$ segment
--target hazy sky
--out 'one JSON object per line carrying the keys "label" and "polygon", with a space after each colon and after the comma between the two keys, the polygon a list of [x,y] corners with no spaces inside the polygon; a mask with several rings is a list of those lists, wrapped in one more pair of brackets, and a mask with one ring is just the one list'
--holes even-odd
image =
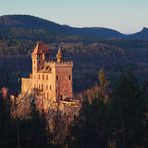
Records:
{"label": "hazy sky", "polygon": [[124,33],[130,33],[135,32],[140,30],[144,27],[148,27],[148,0],[0,0],[0,15],[11,14],[28,14],[41,17],[61,24],[66,24],[71,26],[80,27],[88,26],[89,28],[90,26],[105,27],[112,28]]}

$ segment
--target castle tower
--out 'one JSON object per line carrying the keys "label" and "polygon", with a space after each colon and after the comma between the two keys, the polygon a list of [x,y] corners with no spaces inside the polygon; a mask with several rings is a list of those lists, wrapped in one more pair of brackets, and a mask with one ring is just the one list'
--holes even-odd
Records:
{"label": "castle tower", "polygon": [[32,73],[37,73],[40,68],[42,68],[42,64],[43,66],[45,59],[47,53],[48,55],[48,49],[44,43],[42,42],[38,42],[37,45],[31,55],[32,59]]}
{"label": "castle tower", "polygon": [[56,76],[55,74],[56,80],[56,96],[57,100],[65,100],[67,98],[71,98],[73,97],[72,82],[72,74],[73,62],[69,59],[64,59],[63,56],[61,48],[59,46],[59,48],[58,52],[56,56],[57,58],[57,62],[55,64],[55,72]]}

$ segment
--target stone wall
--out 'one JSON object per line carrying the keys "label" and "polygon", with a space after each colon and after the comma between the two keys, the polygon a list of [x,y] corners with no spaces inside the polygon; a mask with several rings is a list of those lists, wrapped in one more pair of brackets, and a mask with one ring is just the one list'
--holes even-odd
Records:
{"label": "stone wall", "polygon": [[31,88],[30,79],[28,78],[22,78],[21,81],[22,85],[21,83],[21,93],[24,94],[31,90]]}

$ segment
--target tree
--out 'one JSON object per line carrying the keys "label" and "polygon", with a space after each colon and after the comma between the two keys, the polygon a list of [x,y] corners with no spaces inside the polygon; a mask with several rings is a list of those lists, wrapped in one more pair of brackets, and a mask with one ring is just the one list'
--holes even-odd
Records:
{"label": "tree", "polygon": [[75,117],[70,129],[70,139],[71,143],[69,147],[76,147],[80,148],[83,147],[88,148],[92,147],[97,148],[105,148],[107,143],[106,132],[106,115],[107,115],[106,105],[101,99],[96,97],[96,98],[93,99],[92,103],[88,103],[90,102],[86,99],[88,101],[83,102],[82,107],[80,111],[80,113],[78,117]]}
{"label": "tree", "polygon": [[83,101],[81,109],[78,117],[75,117],[75,118],[71,125],[70,130],[70,147],[84,147],[88,148],[90,147],[99,148],[103,148],[107,147],[107,139],[108,141],[107,134],[107,113],[108,103],[106,99],[107,99],[107,91],[108,81],[106,77],[106,75],[103,69],[102,68],[99,72],[98,76],[99,82],[99,88],[97,93],[96,91],[96,95],[93,95],[91,101],[90,101],[88,97],[83,97]]}
{"label": "tree", "polygon": [[28,117],[25,119],[21,119],[17,118],[15,119],[11,118],[10,111],[10,106],[9,106],[5,103],[8,102],[9,98],[8,95],[4,100],[3,96],[0,96],[0,147],[3,148],[40,148],[44,147],[43,148],[53,147],[53,145],[49,142],[51,142],[46,131],[46,119],[44,118],[44,114],[42,117],[39,113],[36,108],[35,102],[33,100],[31,106],[31,111],[29,117]]}
{"label": "tree", "polygon": [[33,99],[31,103],[31,111],[29,117],[26,119],[16,121],[19,122],[19,128],[20,146],[23,148],[43,148],[41,147],[45,148],[51,146],[50,142],[49,144],[48,141],[48,137],[46,129],[46,120],[43,111],[42,116],[40,115],[38,110],[36,108],[35,100]]}
{"label": "tree", "polygon": [[144,100],[141,89],[134,74],[130,71],[126,71],[128,72],[123,73],[120,78],[114,90],[110,106],[110,120],[111,126],[110,124],[111,135],[111,139],[113,139],[116,143],[117,147],[122,148],[128,148],[137,147],[142,145],[143,137],[143,130],[144,110]]}
{"label": "tree", "polygon": [[16,148],[17,146],[17,134],[16,125],[13,119],[11,118],[10,113],[10,99],[7,93],[6,94],[2,92],[0,95],[0,147],[3,148],[7,148],[11,147],[12,148]]}
{"label": "tree", "polygon": [[99,94],[100,98],[104,99],[102,100],[106,102],[107,100],[108,102],[107,98],[108,100],[107,87],[109,84],[109,83],[106,76],[105,72],[103,68],[102,67],[99,71],[98,75],[99,85],[99,89],[100,87],[99,92]]}

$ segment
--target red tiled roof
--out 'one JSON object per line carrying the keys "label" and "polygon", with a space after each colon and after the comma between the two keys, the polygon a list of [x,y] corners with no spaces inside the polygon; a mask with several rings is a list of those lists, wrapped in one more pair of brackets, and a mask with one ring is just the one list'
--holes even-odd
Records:
{"label": "red tiled roof", "polygon": [[38,42],[35,48],[32,53],[32,55],[40,54],[45,53],[46,53],[48,52],[48,48],[46,46],[43,42]]}

